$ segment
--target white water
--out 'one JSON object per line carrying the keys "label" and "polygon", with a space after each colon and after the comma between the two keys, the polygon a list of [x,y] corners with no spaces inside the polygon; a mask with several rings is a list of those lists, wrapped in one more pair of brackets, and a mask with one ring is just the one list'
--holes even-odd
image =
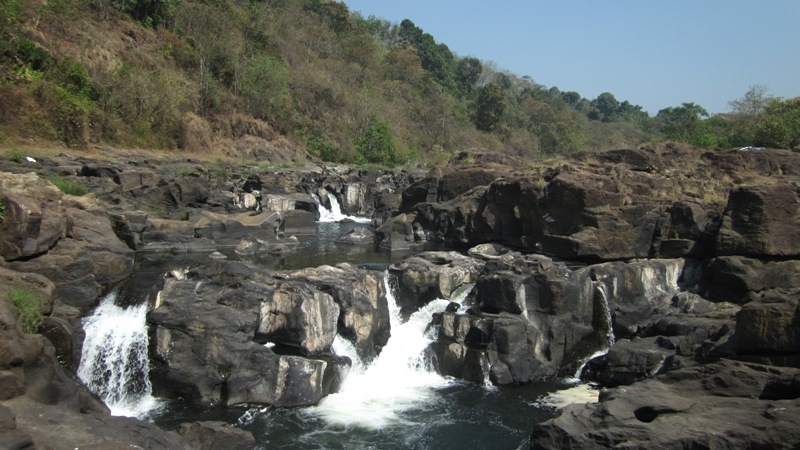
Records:
{"label": "white water", "polygon": [[144,418],[158,405],[158,401],[152,396],[152,388],[149,378],[148,339],[146,323],[147,303],[126,308],[115,305],[116,293],[111,293],[104,298],[92,314],[82,321],[86,335],[83,346],[82,356],[78,370],[78,375],[88,388],[102,399],[111,411],[112,415]]}
{"label": "white water", "polygon": [[580,377],[586,365],[593,359],[607,354],[611,347],[615,342],[615,336],[613,330],[613,326],[612,313],[610,307],[607,290],[605,286],[602,282],[595,282],[595,306],[599,297],[599,299],[603,307],[604,324],[606,328],[605,344],[602,348],[586,358],[582,361],[572,378],[567,380],[570,382],[580,382]]}
{"label": "white water", "polygon": [[400,312],[389,284],[388,273],[384,276],[391,319],[391,337],[379,356],[369,366],[365,366],[358,358],[353,348],[346,341],[339,339],[335,342],[337,354],[349,356],[354,362],[338,393],[327,396],[315,407],[309,409],[308,413],[322,418],[331,424],[376,430],[397,425],[411,425],[403,417],[404,412],[440,400],[437,390],[452,385],[454,381],[447,379],[427,368],[423,360],[423,350],[431,341],[424,333],[433,312],[443,311],[450,301],[444,300],[435,300],[416,312],[405,323],[401,322]]}
{"label": "white water", "polygon": [[370,223],[371,219],[366,217],[350,216],[343,214],[341,210],[341,207],[336,196],[327,191],[326,192],[331,208],[330,210],[324,207],[324,206],[318,197],[314,194],[311,195],[317,200],[319,207],[318,207],[320,215],[319,222],[339,222],[348,219],[360,223]]}

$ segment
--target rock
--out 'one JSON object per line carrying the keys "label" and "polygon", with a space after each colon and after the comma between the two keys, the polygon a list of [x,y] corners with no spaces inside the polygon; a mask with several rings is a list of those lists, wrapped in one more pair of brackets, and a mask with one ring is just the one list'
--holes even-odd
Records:
{"label": "rock", "polygon": [[183,277],[167,279],[155,307],[148,315],[148,322],[152,325],[151,338],[153,365],[151,376],[156,394],[170,397],[179,396],[192,404],[209,405],[251,403],[259,403],[290,407],[316,404],[327,393],[326,368],[334,376],[325,360],[289,354],[279,354],[255,341],[256,335],[261,343],[268,341],[282,343],[281,351],[316,354],[328,351],[335,335],[339,308],[328,294],[316,290],[313,286],[291,279],[276,279],[273,273],[244,263],[232,261],[212,261],[189,270]]}
{"label": "rock", "polygon": [[325,266],[292,272],[292,276],[299,277],[315,286],[319,290],[330,295],[339,306],[340,312],[338,319],[338,334],[353,342],[360,357],[366,361],[373,360],[388,341],[390,334],[390,322],[389,311],[384,283],[382,278],[378,272],[361,270],[349,264],[340,264],[335,267]]}
{"label": "rock", "polygon": [[800,260],[767,260],[755,259],[742,256],[723,256],[709,260],[703,269],[704,285],[701,289],[706,296],[714,300],[729,301],[741,304],[753,299],[761,292],[772,289],[789,289],[800,286]]}
{"label": "rock", "polygon": [[255,340],[261,343],[272,342],[298,348],[303,355],[317,355],[329,351],[337,332],[337,322],[339,315],[339,307],[331,296],[303,283],[281,282],[263,299],[256,331]]}
{"label": "rock", "polygon": [[678,283],[684,268],[684,260],[679,259],[669,260],[651,260],[628,263],[613,262],[590,266],[591,277],[601,283],[611,309],[615,336],[619,338],[629,338],[650,327],[662,316],[672,310],[672,299],[679,291]]}
{"label": "rock", "polygon": [[193,448],[200,450],[215,450],[221,448],[232,450],[249,450],[254,448],[256,443],[254,438],[251,432],[236,428],[224,422],[203,421],[203,422],[184,423],[180,425],[179,433],[187,442]]}
{"label": "rock", "polygon": [[651,377],[660,371],[674,354],[674,350],[660,348],[657,342],[657,338],[643,338],[632,340],[624,339],[616,342],[609,350],[607,354],[594,359],[589,362],[582,375],[582,379],[600,382],[603,386],[610,387],[622,385],[629,385],[635,382]]}
{"label": "rock", "polygon": [[415,236],[413,225],[416,215],[414,214],[401,214],[391,218],[382,224],[379,228],[375,230],[376,236],[376,241],[378,241],[381,248],[392,250],[404,250],[408,249],[414,244]]}
{"label": "rock", "polygon": [[397,281],[397,290],[396,299],[404,314],[410,314],[436,298],[448,299],[459,286],[476,281],[484,265],[482,261],[467,257],[455,252],[422,252],[389,267],[389,272]]}
{"label": "rock", "polygon": [[797,356],[800,351],[800,289],[795,288],[788,292],[774,291],[765,292],[759,298],[744,305],[736,316],[736,350],[740,354],[765,356],[776,355],[792,355]]}
{"label": "rock", "polygon": [[356,228],[344,236],[338,239],[337,242],[340,243],[355,245],[375,245],[375,233],[371,230],[367,228]]}
{"label": "rock", "polygon": [[0,283],[4,288],[4,292],[7,293],[14,289],[25,289],[35,294],[39,301],[40,308],[43,315],[50,315],[53,309],[56,287],[47,277],[37,273],[22,273],[0,267]]}
{"label": "rock", "polygon": [[499,244],[487,243],[488,244],[483,244],[473,247],[468,250],[468,254],[473,257],[485,260],[494,260],[498,259],[502,256],[508,254],[511,250]]}
{"label": "rock", "polygon": [[6,265],[10,269],[21,272],[32,272],[42,274],[53,282],[56,288],[56,298],[64,303],[87,311],[96,305],[102,292],[103,288],[97,281],[94,274],[95,264],[92,252],[81,242],[73,239],[63,239],[56,247],[43,256],[27,261],[16,261]]}
{"label": "rock", "polygon": [[715,363],[681,369],[628,386],[602,391],[599,403],[575,404],[563,408],[557,417],[535,426],[530,436],[530,448],[534,450],[571,448],[576,449],[612,448],[653,449],[695,448],[699,445],[708,448],[792,448],[800,445],[800,433],[794,419],[800,411],[796,388],[772,397],[772,386],[798,375],[797,369],[776,369],[763,366],[725,361]]}
{"label": "rock", "polygon": [[49,182],[32,173],[28,174],[15,174],[0,172],[0,201],[4,206],[4,218],[0,225],[0,255],[7,261],[26,259],[41,255],[56,245],[58,241],[66,235],[68,220],[64,206],[62,202],[64,194]]}
{"label": "rock", "polygon": [[800,230],[795,226],[800,220],[800,194],[797,187],[782,182],[772,185],[750,186],[740,187],[731,191],[716,243],[717,253],[721,255],[768,256],[800,256]]}

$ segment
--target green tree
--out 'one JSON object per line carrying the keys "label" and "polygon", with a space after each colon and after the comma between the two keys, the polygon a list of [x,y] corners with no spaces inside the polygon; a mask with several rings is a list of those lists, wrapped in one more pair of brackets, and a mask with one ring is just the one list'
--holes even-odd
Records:
{"label": "green tree", "polygon": [[599,120],[606,122],[609,122],[614,120],[619,109],[620,105],[619,101],[614,97],[614,95],[608,92],[604,92],[598,96],[594,102],[596,108],[599,114]]}
{"label": "green tree", "polygon": [[488,132],[494,131],[500,123],[506,109],[506,98],[504,90],[497,83],[490,83],[478,89],[478,95],[473,108],[473,121],[477,129]]}
{"label": "green tree", "polygon": [[731,145],[744,146],[755,144],[757,127],[762,116],[770,101],[771,97],[767,94],[767,90],[766,86],[760,85],[755,85],[750,87],[743,97],[729,102],[731,110],[730,121],[731,122],[728,135],[728,139]]}
{"label": "green tree", "polygon": [[757,125],[755,136],[757,145],[778,148],[792,148],[800,146],[800,96],[789,100],[772,99],[766,107]]}
{"label": "green tree", "polygon": [[462,95],[467,95],[472,93],[483,69],[481,62],[477,59],[472,57],[469,57],[460,59],[456,65],[455,76],[457,85],[459,90]]}
{"label": "green tree", "polygon": [[701,130],[702,118],[709,116],[708,112],[702,107],[693,103],[684,103],[678,107],[670,107],[660,110],[656,116],[659,123],[661,132],[668,138],[682,142],[691,142],[692,139],[699,136]]}
{"label": "green tree", "polygon": [[391,130],[386,122],[376,121],[368,127],[365,133],[354,141],[354,146],[356,150],[356,161],[360,163],[368,163],[393,165],[398,162],[398,156]]}

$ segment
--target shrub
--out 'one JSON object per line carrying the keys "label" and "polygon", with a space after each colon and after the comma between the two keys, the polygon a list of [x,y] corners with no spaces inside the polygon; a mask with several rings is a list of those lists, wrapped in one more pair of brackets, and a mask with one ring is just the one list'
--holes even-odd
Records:
{"label": "shrub", "polygon": [[368,163],[393,165],[398,162],[398,157],[391,130],[387,124],[383,122],[377,122],[370,126],[364,135],[354,141],[357,162],[361,164]]}
{"label": "shrub", "polygon": [[9,159],[14,162],[20,164],[25,157],[25,153],[21,150],[15,149],[16,150],[12,150],[9,154]]}
{"label": "shrub", "polygon": [[19,319],[22,329],[27,333],[35,333],[42,321],[43,316],[41,309],[40,300],[37,294],[25,288],[15,288],[8,291],[8,297],[19,313]]}
{"label": "shrub", "polygon": [[54,185],[65,194],[75,196],[82,196],[88,193],[88,189],[84,186],[66,177],[58,176],[53,176],[46,178]]}

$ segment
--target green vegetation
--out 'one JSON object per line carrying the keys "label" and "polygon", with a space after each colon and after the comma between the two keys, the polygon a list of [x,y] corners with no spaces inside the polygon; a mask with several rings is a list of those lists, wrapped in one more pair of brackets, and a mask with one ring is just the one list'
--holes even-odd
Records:
{"label": "green vegetation", "polygon": [[18,164],[22,162],[26,155],[25,154],[22,150],[14,149],[8,155],[9,159],[14,162]]}
{"label": "green vegetation", "polygon": [[757,146],[797,146],[799,100],[772,99],[758,88],[732,106],[734,113],[709,117],[701,106],[688,102],[651,116],[640,107],[606,92],[591,100],[499,69],[493,63],[458,55],[409,20],[395,23],[350,12],[344,2],[325,0],[92,0],[84,2],[19,0],[3,0],[0,9],[0,140],[12,144],[31,138],[52,141],[80,149],[95,143],[212,154],[235,145],[302,147],[322,159],[333,162],[390,165],[406,164],[436,166],[461,148],[484,147],[531,159],[579,151],[629,147],[670,139],[705,147]]}
{"label": "green vegetation", "polygon": [[0,222],[1,224],[4,220],[5,210],[5,205],[4,203],[0,203]]}
{"label": "green vegetation", "polygon": [[22,329],[27,333],[35,333],[38,329],[42,321],[43,317],[41,309],[40,300],[37,294],[25,288],[15,288],[8,291],[8,298],[16,308],[19,314],[19,319]]}
{"label": "green vegetation", "polygon": [[72,180],[66,177],[60,176],[51,176],[46,178],[61,191],[65,194],[75,196],[82,196],[88,193],[87,187]]}

